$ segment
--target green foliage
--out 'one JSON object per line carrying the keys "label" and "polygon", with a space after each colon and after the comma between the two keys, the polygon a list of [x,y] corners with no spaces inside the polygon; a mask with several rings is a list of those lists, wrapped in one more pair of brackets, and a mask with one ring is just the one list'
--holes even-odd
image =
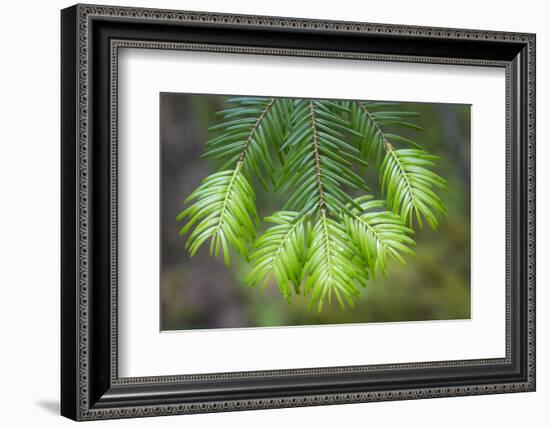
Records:
{"label": "green foliage", "polygon": [[[290,303],[293,292],[310,297],[310,306],[317,304],[319,311],[334,298],[343,309],[346,304],[353,306],[360,293],[359,289],[380,272],[387,276],[387,264],[392,259],[405,264],[404,255],[413,255],[413,220],[421,227],[424,218],[435,231],[438,225],[437,215],[445,216],[445,206],[435,191],[446,188],[446,181],[432,170],[438,158],[427,153],[404,133],[423,129],[411,121],[418,114],[402,110],[398,103],[240,97],[228,100],[232,107],[218,113],[222,121],[209,129],[214,135],[207,143],[205,157],[225,161],[220,171],[208,177],[185,201],[189,206],[178,216],[178,220],[188,219],[179,234],[190,234],[185,245],[192,256],[209,239],[211,255],[217,256],[221,250],[228,266],[230,247],[252,264],[247,281],[251,286],[264,286],[274,278],[283,297]],[[256,179],[266,191],[271,189],[288,195],[285,204],[264,221],[274,224],[257,238],[258,220],[256,210],[254,184]],[[365,180],[364,171],[372,162],[378,172],[380,193],[386,201],[375,199]],[[406,148],[395,148],[396,143]]]}
{"label": "green foliage", "polygon": [[388,151],[380,168],[380,180],[382,191],[386,193],[388,206],[395,212],[399,212],[403,221],[412,225],[414,214],[416,216],[419,226],[422,226],[422,215],[426,219],[433,229],[437,228],[438,222],[433,209],[445,216],[445,210],[441,199],[433,192],[432,187],[446,188],[446,182],[440,177],[426,167],[435,165],[434,161],[439,158],[428,154],[424,151],[417,149],[407,149],[395,150],[389,146]]}
{"label": "green foliage", "polygon": [[238,167],[232,171],[221,171],[206,178],[201,185],[184,202],[196,202],[178,215],[177,220],[181,220],[188,217],[190,221],[180,230],[180,235],[184,235],[196,224],[186,243],[186,247],[192,256],[207,239],[211,240],[210,255],[218,256],[221,246],[226,265],[229,265],[229,244],[241,255],[247,259],[249,244],[255,239],[257,217],[254,191]]}
{"label": "green foliage", "polygon": [[345,215],[343,219],[348,235],[356,246],[361,258],[365,261],[373,276],[376,277],[377,271],[381,271],[387,277],[387,258],[392,258],[404,264],[405,262],[401,254],[407,254],[414,255],[414,253],[407,245],[415,246],[415,241],[409,236],[415,232],[403,224],[400,217],[388,211],[375,209],[384,207],[384,202],[380,200],[372,200],[372,196],[366,194],[355,201],[361,207],[354,210],[352,215]]}
{"label": "green foliage", "polygon": [[274,171],[272,155],[272,151],[279,152],[279,147],[285,137],[290,117],[292,102],[286,99],[274,99],[241,97],[229,99],[229,103],[238,105],[216,113],[223,119],[222,123],[209,128],[209,132],[214,132],[219,135],[209,140],[206,145],[207,150],[202,158],[211,158],[222,159],[226,161],[222,170],[242,163],[242,168],[248,179],[254,176],[261,182],[265,189],[269,189],[265,176],[274,184]]}
{"label": "green foliage", "polygon": [[359,291],[355,282],[365,285],[368,278],[368,273],[362,260],[356,256],[356,250],[342,224],[334,219],[328,218],[326,213],[323,209],[309,237],[308,258],[304,268],[306,274],[305,293],[311,295],[310,307],[317,302],[319,311],[322,309],[325,298],[330,303],[334,294],[340,306],[344,308],[344,299],[353,306],[353,299],[359,297]]}
{"label": "green foliage", "polygon": [[289,153],[284,163],[278,189],[282,191],[294,191],[283,208],[298,211],[302,210],[309,211],[325,207],[334,213],[347,210],[346,204],[353,203],[353,199],[341,188],[362,189],[367,190],[365,181],[352,170],[353,162],[367,165],[360,158],[360,153],[353,145],[346,143],[342,133],[350,130],[346,127],[347,123],[331,110],[336,104],[326,101],[296,100],[291,118],[291,128],[287,138],[281,148]]}
{"label": "green foliage", "polygon": [[[410,118],[418,116],[414,112],[395,110],[400,104],[384,103],[354,102],[342,102],[349,109],[348,120],[350,127],[363,136],[355,139],[355,143],[361,151],[362,156],[366,159],[374,162],[380,173],[381,192],[386,195],[387,204],[393,212],[400,214],[403,222],[412,225],[414,217],[421,228],[423,216],[435,231],[438,222],[433,209],[445,216],[445,209],[441,200],[433,191],[433,186],[442,189],[446,189],[446,181],[427,168],[435,166],[438,157],[428,154],[414,141],[404,136],[382,130],[388,127],[399,129],[410,129],[421,132],[423,128],[411,122]],[[412,146],[414,149],[395,149],[391,142]]]}
{"label": "green foliage", "polygon": [[265,285],[273,274],[274,275],[282,295],[290,302],[291,290],[289,283],[293,284],[298,293],[302,275],[304,262],[306,258],[306,244],[308,232],[307,228],[306,215],[288,211],[279,211],[264,220],[275,224],[256,240],[254,253],[250,257],[254,266],[246,281],[253,286],[260,284]]}

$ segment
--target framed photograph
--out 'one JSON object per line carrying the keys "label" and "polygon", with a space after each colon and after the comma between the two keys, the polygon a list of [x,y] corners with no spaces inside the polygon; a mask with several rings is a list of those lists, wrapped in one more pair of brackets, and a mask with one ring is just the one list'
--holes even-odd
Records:
{"label": "framed photograph", "polygon": [[61,11],[62,87],[62,342],[61,413],[69,419],[84,420],[486,394],[535,390],[535,35],[502,32],[84,5],[77,5]]}

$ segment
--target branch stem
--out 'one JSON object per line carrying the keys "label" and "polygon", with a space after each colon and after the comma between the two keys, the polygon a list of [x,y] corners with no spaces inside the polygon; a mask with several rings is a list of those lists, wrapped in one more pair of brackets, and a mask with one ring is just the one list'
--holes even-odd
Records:
{"label": "branch stem", "polygon": [[316,121],[315,114],[314,102],[311,100],[309,104],[310,108],[311,121],[312,133],[312,142],[314,153],[314,158],[316,173],[316,177],[319,194],[319,207],[323,215],[326,209],[326,204],[324,196],[324,190],[321,176],[320,151],[318,140]]}

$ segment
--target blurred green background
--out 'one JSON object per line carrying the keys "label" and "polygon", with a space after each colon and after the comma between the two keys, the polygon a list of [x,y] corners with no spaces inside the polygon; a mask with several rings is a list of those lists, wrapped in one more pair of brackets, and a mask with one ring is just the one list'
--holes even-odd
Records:
{"label": "blurred green background", "polygon": [[[174,220],[183,207],[183,200],[207,176],[216,171],[219,165],[212,161],[200,159],[208,136],[206,128],[219,122],[213,113],[227,107],[226,96],[161,93],[161,155],[161,330],[169,330],[351,323],[460,319],[470,319],[470,106],[453,104],[407,103],[401,108],[421,114],[415,121],[425,128],[422,133],[398,131],[414,139],[428,151],[441,157],[436,172],[448,181],[448,192],[440,192],[449,216],[441,219],[439,229],[435,232],[426,226],[416,232],[416,257],[406,256],[407,265],[390,262],[387,280],[381,277],[361,289],[361,298],[354,308],[340,309],[336,303],[326,305],[321,313],[307,307],[309,300],[301,295],[294,296],[291,304],[286,304],[273,281],[263,289],[246,286],[245,279],[251,267],[235,255],[231,256],[231,268],[225,268],[222,258],[209,257],[206,243],[192,259],[184,247],[186,238],[178,235],[181,224]],[[279,195],[256,190],[258,211],[261,219],[283,206],[283,200]],[[365,175],[378,198],[378,181],[374,170]]]}

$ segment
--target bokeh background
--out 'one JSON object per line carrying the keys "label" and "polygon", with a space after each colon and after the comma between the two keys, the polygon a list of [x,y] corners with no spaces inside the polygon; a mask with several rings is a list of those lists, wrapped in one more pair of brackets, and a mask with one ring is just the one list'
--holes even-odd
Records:
{"label": "bokeh background", "polygon": [[[307,306],[309,299],[299,295],[293,297],[291,305],[286,303],[273,281],[263,289],[248,287],[244,281],[251,267],[235,255],[231,256],[231,267],[226,269],[222,258],[209,257],[206,243],[192,259],[184,247],[186,237],[178,236],[181,223],[176,222],[176,217],[183,208],[183,200],[207,176],[216,171],[219,163],[201,159],[208,136],[206,128],[219,122],[213,113],[227,107],[227,96],[162,93],[160,97],[161,201],[161,330],[174,330],[378,322],[463,319],[470,319],[470,105],[408,102],[404,107],[421,115],[414,121],[425,128],[421,133],[411,131],[409,135],[429,152],[441,157],[436,171],[448,181],[448,192],[440,192],[449,216],[441,219],[439,229],[435,232],[427,226],[416,231],[416,257],[406,256],[407,265],[390,262],[387,280],[381,276],[361,290],[361,297],[355,307],[341,310],[337,304],[325,305],[321,314]],[[283,205],[283,198],[273,193],[266,193],[258,187],[256,195],[259,217],[266,217]],[[377,189],[377,178],[371,169],[366,176],[372,189]]]}

